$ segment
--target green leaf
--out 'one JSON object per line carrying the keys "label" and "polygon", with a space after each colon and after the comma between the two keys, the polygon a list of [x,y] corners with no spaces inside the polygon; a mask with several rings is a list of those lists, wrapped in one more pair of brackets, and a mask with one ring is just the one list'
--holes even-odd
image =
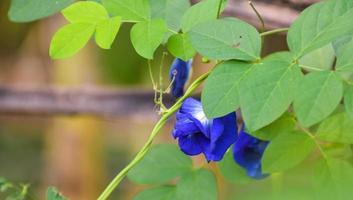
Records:
{"label": "green leaf", "polygon": [[181,27],[184,33],[188,32],[189,31],[195,26],[203,22],[218,18],[217,17],[218,7],[219,1],[217,0],[204,0],[194,5],[187,10],[182,19],[181,23]]}
{"label": "green leaf", "polygon": [[95,24],[103,20],[105,20],[109,18],[108,14],[105,8],[100,4],[96,2],[90,1],[79,1],[62,10],[62,13],[67,20],[72,23],[90,23]]}
{"label": "green leaf", "polygon": [[344,143],[353,144],[353,119],[348,116],[348,114],[343,112],[332,116],[328,118],[321,123],[317,132],[317,137],[323,140],[331,142]]}
{"label": "green leaf", "polygon": [[49,187],[47,191],[46,198],[47,196],[47,200],[66,200],[66,198],[59,193],[54,187]]}
{"label": "green leaf", "polygon": [[353,169],[351,165],[345,161],[332,158],[327,158],[326,160],[322,160],[316,167],[314,171],[314,175],[313,179],[315,188],[317,193],[317,199],[323,199],[327,200],[331,199],[342,200],[350,199],[353,195],[352,185],[353,175]]}
{"label": "green leaf", "polygon": [[186,11],[190,6],[190,1],[188,0],[149,0],[151,7],[151,11],[152,19],[160,18],[165,20],[169,29],[170,29],[177,32],[180,30],[181,24],[181,20],[183,16]]}
{"label": "green leaf", "polygon": [[350,41],[344,44],[337,53],[337,60],[336,67],[337,71],[348,71],[353,72],[353,58],[352,54],[353,50],[353,40],[350,40]]}
{"label": "green leaf", "polygon": [[202,92],[202,99],[203,108],[208,118],[214,118],[218,117],[223,116],[238,109],[240,105],[239,98],[239,88],[242,82],[247,75],[254,69],[253,64],[236,61],[227,61],[220,64],[211,72],[210,76],[206,79],[205,86]]}
{"label": "green leaf", "polygon": [[137,166],[132,169],[128,174],[128,178],[134,182],[144,184],[159,183],[163,183],[183,174],[190,171],[192,167],[192,163],[190,158],[184,155],[175,145],[170,145],[164,144],[162,145],[157,145],[152,148]]}
{"label": "green leaf", "polygon": [[120,28],[121,22],[121,17],[113,17],[113,18],[102,21],[101,21],[97,24],[95,38],[97,45],[104,49],[110,49],[111,46]]}
{"label": "green leaf", "polygon": [[323,2],[315,4],[304,10],[294,23],[293,23],[288,32],[287,42],[290,50],[295,54],[296,58],[298,58],[339,38],[348,34],[353,33],[353,26],[350,26],[353,15],[353,1],[347,0],[331,0]]}
{"label": "green leaf", "polygon": [[222,160],[218,163],[221,173],[226,180],[232,183],[239,184],[247,184],[253,180],[247,175],[247,171],[240,166],[234,161],[233,156],[231,150],[227,152]]}
{"label": "green leaf", "polygon": [[255,131],[269,124],[281,116],[288,108],[294,98],[294,92],[297,86],[298,82],[302,75],[295,63],[290,63],[283,61],[264,60],[263,63],[256,65],[256,69],[252,70],[252,71],[243,82],[240,88],[240,102],[242,114],[246,125],[250,132]]}
{"label": "green leaf", "polygon": [[345,108],[349,116],[353,119],[353,86],[348,86],[348,87],[345,92],[344,97],[344,102]]}
{"label": "green leaf", "polygon": [[288,63],[292,63],[293,61],[293,56],[291,52],[287,51],[278,51],[280,52],[276,52],[271,54],[266,57],[265,56],[265,60],[270,61],[283,61]]}
{"label": "green leaf", "polygon": [[215,178],[212,172],[209,171],[204,169],[200,169],[195,171],[194,171],[187,174],[182,177],[179,181],[177,185],[176,194],[176,199],[181,200],[217,200],[217,187]]}
{"label": "green leaf", "polygon": [[135,200],[175,200],[175,195],[176,187],[174,186],[160,186],[162,187],[157,187],[149,189],[147,189],[138,194],[134,199]]}
{"label": "green leaf", "polygon": [[276,137],[276,136],[280,134],[287,133],[294,131],[296,127],[295,128],[296,125],[294,117],[289,114],[290,113],[285,113],[278,119],[272,123],[257,131],[253,132],[247,132],[250,134],[255,137],[260,139],[263,140],[269,141]]}
{"label": "green leaf", "polygon": [[160,19],[157,19],[153,20],[144,22],[140,22],[134,25],[131,30],[131,40],[134,47],[137,53],[142,56],[148,59],[153,59],[153,56],[155,51],[162,42],[163,40],[164,35],[167,31],[167,27],[164,21]]}
{"label": "green leaf", "polygon": [[284,171],[294,167],[299,164],[315,149],[316,145],[314,139],[308,136],[306,133],[297,131],[295,132],[283,133],[274,138],[269,144],[266,149],[263,156],[262,161],[262,170],[266,173],[271,173]]}
{"label": "green leaf", "polygon": [[261,39],[259,34],[255,28],[248,24],[242,21],[235,18],[228,18],[224,19],[207,21],[196,26],[188,33],[194,48],[201,54],[206,57],[212,59],[225,60],[232,59],[236,59],[248,61],[259,59],[261,48]]}
{"label": "green leaf", "polygon": [[149,3],[148,0],[102,0],[104,6],[108,11],[108,12],[114,16],[121,16],[123,20],[144,21],[149,20],[151,16]]}
{"label": "green leaf", "polygon": [[334,50],[331,44],[330,44],[315,50],[309,53],[302,57],[299,61],[300,66],[306,70],[307,71],[315,71],[330,70],[332,67],[335,59],[335,55]]}
{"label": "green leaf", "polygon": [[297,90],[296,95],[294,102],[294,110],[297,116],[299,121],[302,126],[307,127],[311,126],[319,122],[329,116],[335,109],[338,106],[343,94],[343,85],[341,81],[334,72],[324,71],[320,72],[313,72],[305,76],[303,80],[300,84]]}
{"label": "green leaf", "polygon": [[72,3],[73,3],[73,0],[18,0],[12,0],[8,15],[9,15],[9,19],[14,22],[28,22],[40,19],[42,18],[47,17],[58,12]]}
{"label": "green leaf", "polygon": [[69,24],[64,26],[57,32],[55,34],[52,39],[50,47],[50,54],[51,58],[56,59],[60,59],[67,58],[74,55],[76,53],[82,48],[83,48],[93,34],[95,29],[95,25],[84,23],[77,23],[73,24]]}
{"label": "green leaf", "polygon": [[172,55],[185,61],[186,61],[192,58],[196,53],[196,52],[192,46],[189,38],[188,35],[184,34],[176,34],[172,36],[171,36],[168,41],[167,46],[168,49]]}

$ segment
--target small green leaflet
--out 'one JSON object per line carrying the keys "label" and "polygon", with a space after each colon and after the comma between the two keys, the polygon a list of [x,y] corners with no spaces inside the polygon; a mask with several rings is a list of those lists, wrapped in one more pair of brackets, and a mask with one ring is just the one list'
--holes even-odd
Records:
{"label": "small green leaflet", "polygon": [[234,161],[231,149],[225,154],[225,155],[223,159],[218,163],[221,173],[226,180],[232,183],[239,184],[247,184],[254,180],[247,175],[247,171],[240,166]]}
{"label": "small green leaflet", "polygon": [[53,37],[50,48],[50,56],[54,59],[63,59],[72,56],[85,46],[95,31],[96,31],[95,37],[97,45],[106,50],[110,48],[118,32],[121,24],[121,18],[117,17],[109,18],[108,14],[104,7],[100,4],[92,1],[81,1],[76,3],[61,11],[64,16],[71,24],[62,27]]}
{"label": "small green leaflet", "polygon": [[156,18],[165,19],[166,22],[168,27],[168,28],[176,32],[180,31],[181,24],[181,20],[183,16],[186,11],[190,6],[190,1],[188,0],[149,0],[149,1],[151,8],[151,14],[152,19],[158,19]]}
{"label": "small green leaflet", "polygon": [[95,38],[97,44],[103,49],[110,49],[113,42],[120,28],[121,22],[121,17],[113,17],[113,18],[101,21],[97,24]]}
{"label": "small green leaflet", "polygon": [[271,141],[265,151],[262,160],[262,169],[264,173],[271,173],[284,171],[294,167],[299,164],[315,149],[316,145],[313,138],[309,137],[306,133],[299,131],[289,132],[280,134]]}
{"label": "small green leaflet", "polygon": [[73,0],[11,0],[11,4],[8,15],[10,20],[14,22],[28,22],[40,19],[46,17],[47,17],[58,12],[72,3],[73,3]]}
{"label": "small green leaflet", "polygon": [[285,113],[278,119],[272,123],[254,132],[247,132],[251,135],[262,140],[269,141],[271,140],[280,134],[287,133],[294,131],[296,127],[296,123],[294,117],[289,114],[290,113]]}
{"label": "small green leaflet", "polygon": [[332,199],[341,200],[345,200],[350,199],[353,195],[352,185],[353,175],[353,167],[348,162],[328,157],[327,159],[322,159],[316,167],[314,171],[314,175],[313,180],[314,184],[317,194],[317,199],[331,200]]}
{"label": "small green leaflet", "polygon": [[336,114],[326,119],[321,123],[317,132],[317,137],[320,139],[331,142],[342,143],[353,144],[353,119],[349,117],[347,113],[343,112],[342,113]]}
{"label": "small green leaflet", "polygon": [[181,27],[184,33],[186,33],[192,29],[192,28],[198,24],[217,18],[217,14],[218,10],[219,0],[204,0],[194,5],[190,8],[187,10],[182,19],[181,23]]}
{"label": "small green leaflet", "polygon": [[168,30],[165,21],[160,19],[155,19],[150,21],[140,22],[136,24],[132,27],[130,35],[131,35],[131,40],[134,47],[137,53],[143,57],[147,58],[148,59],[153,59],[153,56],[155,51],[162,42],[165,34]]}
{"label": "small green leaflet", "polygon": [[251,61],[259,59],[261,48],[261,39],[260,35],[256,29],[250,25],[242,21],[235,18],[227,18],[225,19],[213,20],[202,23],[194,27],[188,34],[189,35],[194,48],[201,54],[206,57],[212,59],[224,60],[235,59],[249,61]]}
{"label": "small green leaflet", "polygon": [[47,200],[66,200],[66,198],[61,195],[54,187],[49,187],[47,191],[46,198],[47,196]]}
{"label": "small green leaflet", "polygon": [[353,26],[350,26],[353,15],[353,1],[349,0],[328,0],[328,1],[317,3],[304,10],[294,23],[293,23],[288,32],[287,41],[289,48],[296,58],[299,58],[308,53],[348,34],[353,34]]}
{"label": "small green leaflet", "polygon": [[167,46],[168,49],[172,55],[185,61],[186,61],[192,58],[196,53],[196,52],[192,46],[189,38],[188,35],[181,33],[183,34],[176,34],[170,37],[168,41]]}
{"label": "small green leaflet", "polygon": [[132,181],[136,183],[145,184],[160,183],[164,183],[178,176],[180,176],[188,172],[192,169],[192,163],[190,158],[186,156],[174,145],[162,144],[164,145],[157,145],[152,148],[138,165],[135,166],[128,174],[128,178]]}
{"label": "small green leaflet", "polygon": [[345,92],[344,97],[344,103],[346,111],[351,118],[353,119],[353,86],[351,85],[349,86],[348,86]]}
{"label": "small green leaflet", "polygon": [[344,44],[336,54],[337,56],[337,60],[336,67],[337,71],[348,71],[353,72],[353,58],[352,54],[353,50],[353,40],[350,40],[350,41]]}
{"label": "small green leaflet", "polygon": [[81,1],[74,4],[63,10],[62,9],[62,13],[67,20],[71,23],[97,23],[103,20],[105,20],[109,18],[108,14],[106,10],[101,4],[91,1]]}
{"label": "small green leaflet", "polygon": [[252,132],[257,130],[269,124],[278,118],[288,109],[294,98],[294,92],[298,83],[302,76],[298,66],[294,63],[289,63],[284,61],[266,60],[266,58],[263,62],[255,66],[256,67],[246,78],[243,82],[240,88],[240,101],[241,109],[245,123],[249,131]]}
{"label": "small green leaflet", "polygon": [[343,85],[341,81],[337,76],[335,72],[325,71],[320,72],[313,72],[305,76],[303,80],[300,84],[296,92],[296,96],[294,100],[294,110],[297,116],[299,121],[302,126],[307,127],[311,126],[319,122],[329,116],[335,109],[339,104],[342,98],[343,94]]}
{"label": "small green leaflet", "polygon": [[309,53],[302,57],[299,61],[300,67],[310,72],[313,71],[321,71],[328,70],[332,69],[335,58],[335,53],[333,48],[331,44],[329,44],[325,46],[315,50]]}
{"label": "small green leaflet", "polygon": [[176,199],[181,200],[217,200],[217,189],[216,180],[212,172],[209,171],[204,169],[198,169],[200,170],[196,170],[184,175],[179,181],[177,185],[176,194]]}
{"label": "small green leaflet", "polygon": [[102,2],[104,6],[112,16],[121,16],[123,20],[138,21],[146,21],[150,19],[151,15],[150,8],[148,0],[102,0]]}
{"label": "small green leaflet", "polygon": [[254,69],[253,64],[237,61],[226,61],[216,66],[214,70],[211,72],[210,76],[206,79],[205,86],[202,92],[202,102],[204,111],[208,118],[214,118],[223,116],[238,109],[240,105],[239,98],[239,88],[241,83],[248,74]]}
{"label": "small green leaflet", "polygon": [[176,188],[175,186],[160,186],[162,187],[157,187],[149,189],[147,189],[138,194],[134,199],[135,200],[176,200],[175,194]]}
{"label": "small green leaflet", "polygon": [[52,39],[49,52],[50,53],[50,57],[54,59],[62,59],[67,58],[76,54],[79,50],[85,46],[85,45],[89,40],[93,34],[95,29],[95,25],[84,23],[76,23],[74,24],[70,24],[66,25],[59,30],[54,36]]}

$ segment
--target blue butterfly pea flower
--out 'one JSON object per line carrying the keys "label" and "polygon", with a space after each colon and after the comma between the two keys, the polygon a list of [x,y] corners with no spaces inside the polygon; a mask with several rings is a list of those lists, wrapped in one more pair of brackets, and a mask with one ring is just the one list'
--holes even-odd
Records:
{"label": "blue butterfly pea flower", "polygon": [[237,140],[237,135],[236,114],[234,112],[223,117],[212,119],[207,119],[200,102],[192,98],[187,98],[183,103],[176,115],[177,120],[173,132],[173,136],[178,139],[180,149],[186,154],[191,156],[203,153],[208,161],[218,161],[222,159],[227,149]]}
{"label": "blue butterfly pea flower", "polygon": [[192,59],[191,59],[187,61],[186,62],[178,58],[176,58],[172,64],[170,69],[169,74],[170,79],[172,82],[172,87],[171,92],[174,97],[178,98],[184,95],[184,86],[189,79],[190,75],[191,68],[192,64]]}
{"label": "blue butterfly pea flower", "polygon": [[233,150],[233,155],[234,159],[239,165],[245,169],[246,169],[248,176],[249,176],[255,179],[260,179],[264,178],[268,175],[267,174],[263,174],[261,168],[261,159],[264,152],[269,142],[268,141],[264,141],[254,137],[245,132],[243,128],[240,132],[237,140],[234,145]]}

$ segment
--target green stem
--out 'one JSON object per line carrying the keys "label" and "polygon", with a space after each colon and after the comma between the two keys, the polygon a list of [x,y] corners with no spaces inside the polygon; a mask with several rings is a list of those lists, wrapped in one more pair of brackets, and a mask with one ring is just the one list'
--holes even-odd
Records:
{"label": "green stem", "polygon": [[280,29],[276,29],[269,31],[264,32],[260,34],[261,36],[265,36],[274,34],[284,32],[286,32],[290,29],[288,28],[278,28]]}
{"label": "green stem", "polygon": [[261,24],[262,31],[260,32],[264,32],[266,28],[265,27],[265,23],[259,12],[257,10],[251,0],[248,1],[248,2],[250,6],[253,10],[258,18]]}
{"label": "green stem", "polygon": [[194,91],[208,76],[210,72],[204,74],[194,81],[190,86],[182,97],[170,108],[165,112],[163,114],[159,121],[157,122],[152,131],[148,139],[144,145],[136,155],[132,161],[121,171],[117,175],[111,182],[103,192],[98,199],[99,200],[106,200],[127,174],[130,170],[132,168],[144,157],[149,150],[155,137],[156,137],[161,129],[167,121],[181,106],[184,100],[191,95]]}
{"label": "green stem", "polygon": [[218,8],[217,15],[217,19],[220,17],[222,5],[223,0],[219,0]]}

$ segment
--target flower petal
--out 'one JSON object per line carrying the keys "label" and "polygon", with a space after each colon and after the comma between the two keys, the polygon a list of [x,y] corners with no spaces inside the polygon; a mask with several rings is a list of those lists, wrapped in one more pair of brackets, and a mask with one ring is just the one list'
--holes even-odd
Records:
{"label": "flower petal", "polygon": [[204,137],[200,132],[199,134],[195,134],[186,136],[179,137],[179,139],[178,140],[180,149],[186,154],[191,156],[200,154],[203,150],[203,148],[201,145],[200,140],[202,141],[206,140],[202,137]]}
{"label": "flower petal", "polygon": [[264,178],[266,175],[262,174],[261,165],[261,159],[264,151],[268,144],[268,143],[269,142],[260,140],[248,134],[243,130],[241,130],[237,141],[234,146],[233,151],[234,160],[241,166],[246,169],[249,176],[258,179]]}
{"label": "flower petal", "polygon": [[237,137],[237,132],[236,117],[235,112],[233,112],[223,117],[214,119],[212,125],[210,135],[210,153],[209,151],[210,157],[209,155],[210,160],[214,161],[218,161],[222,159],[225,153],[232,144],[236,141]]}
{"label": "flower petal", "polygon": [[183,103],[182,107],[180,109],[180,113],[183,113],[189,115],[189,119],[193,121],[205,135],[205,136],[209,137],[210,129],[210,120],[208,119],[207,118],[203,110],[201,102],[198,101],[192,98],[187,98]]}
{"label": "flower petal", "polygon": [[172,82],[172,95],[177,98],[183,96],[184,92],[184,86],[188,80],[190,76],[190,73],[192,64],[192,60],[186,61],[186,62],[178,58],[176,58],[172,64],[170,69],[169,74],[170,79]]}

